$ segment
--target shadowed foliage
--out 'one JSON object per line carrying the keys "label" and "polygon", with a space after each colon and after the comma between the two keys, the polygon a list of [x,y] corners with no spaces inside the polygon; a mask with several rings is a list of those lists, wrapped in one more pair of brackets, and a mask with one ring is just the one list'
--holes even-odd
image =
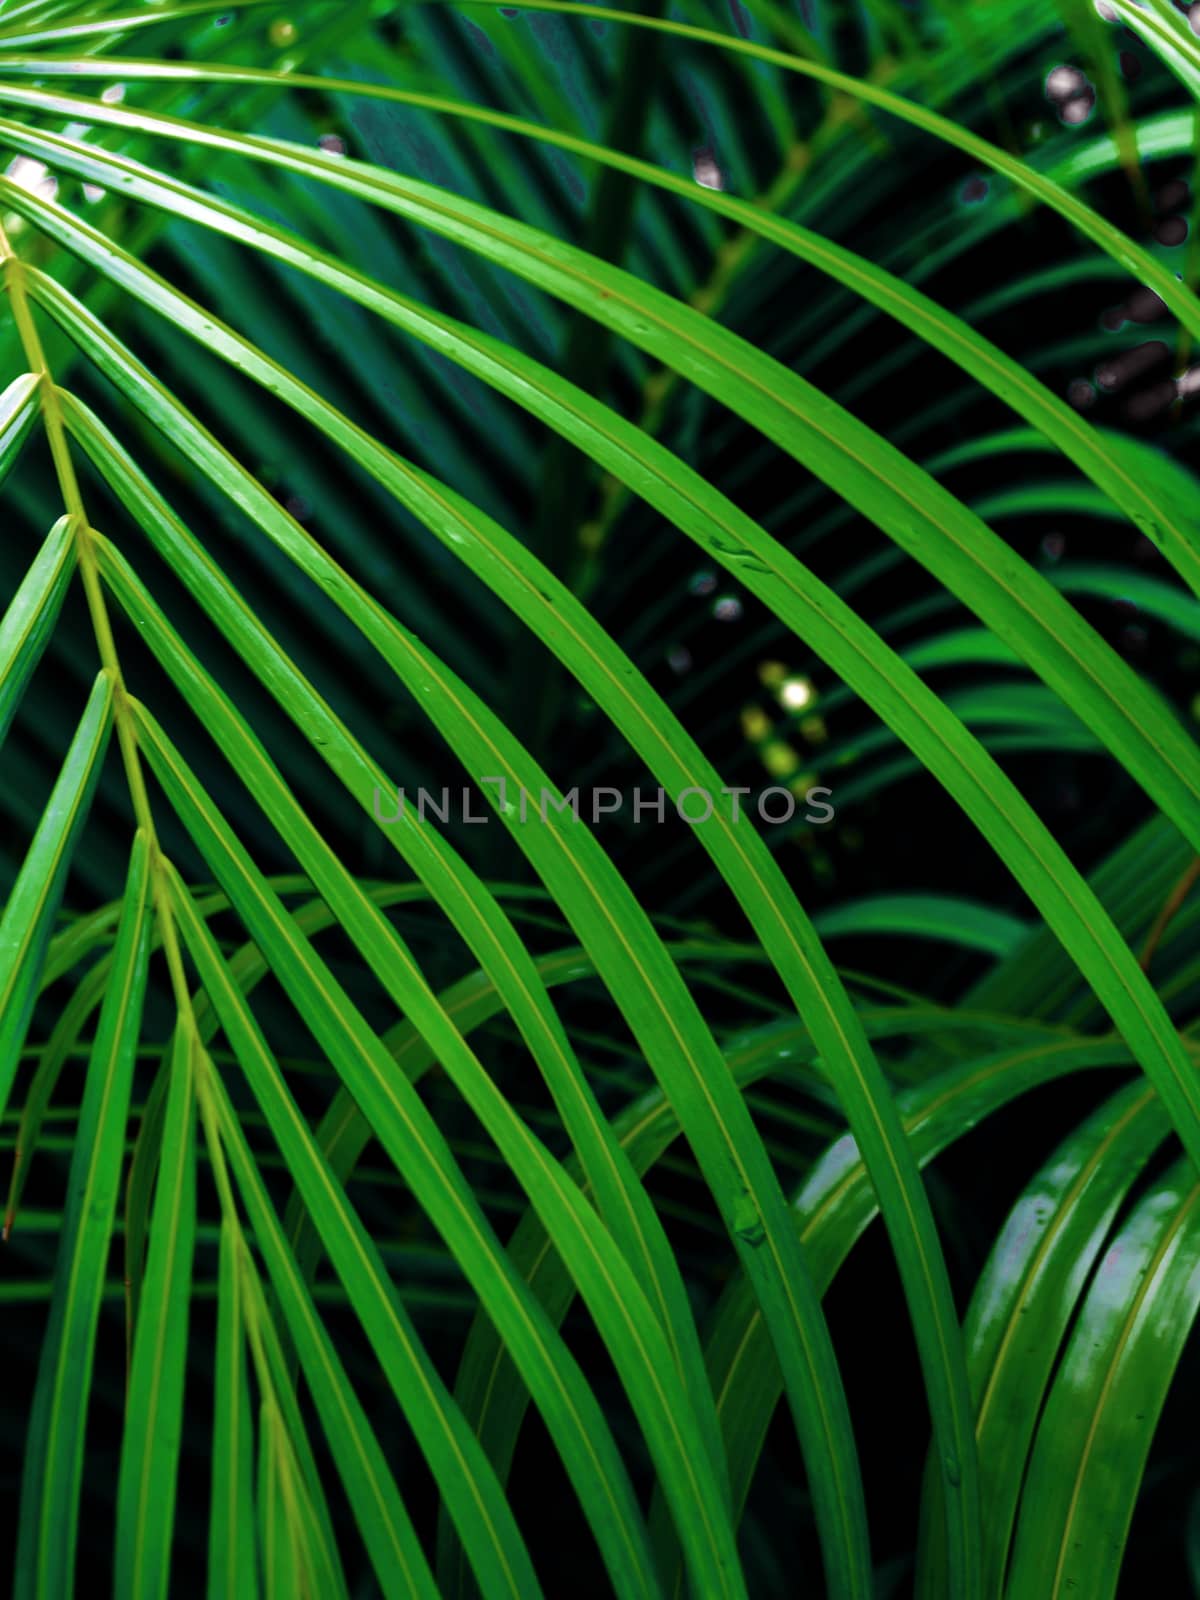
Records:
{"label": "shadowed foliage", "polygon": [[6,517],[0,551],[0,1141],[4,1178],[5,1434],[15,1596],[418,1596],[952,1596],[955,1600],[1200,1593],[1197,1313],[1200,1308],[1200,747],[1196,139],[1200,14],[1166,0],[650,0],[629,10],[559,1],[0,0],[0,464]]}

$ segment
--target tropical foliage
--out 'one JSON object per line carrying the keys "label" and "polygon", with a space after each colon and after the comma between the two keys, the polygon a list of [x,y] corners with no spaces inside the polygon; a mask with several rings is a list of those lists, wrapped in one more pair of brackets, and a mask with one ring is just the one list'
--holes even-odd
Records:
{"label": "tropical foliage", "polygon": [[630,11],[558,0],[389,4],[382,0],[0,0],[0,471],[5,499],[0,636],[0,1137],[5,1167],[6,1436],[16,1595],[405,1596],[1040,1596],[1200,1593],[1197,1312],[1200,1307],[1200,901],[1200,612],[1194,98],[1200,90],[1200,18],[1169,0],[650,0]]}

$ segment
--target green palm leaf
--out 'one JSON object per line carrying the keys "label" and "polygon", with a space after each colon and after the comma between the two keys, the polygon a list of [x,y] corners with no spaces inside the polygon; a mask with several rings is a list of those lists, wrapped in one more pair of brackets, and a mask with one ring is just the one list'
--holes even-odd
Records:
{"label": "green palm leaf", "polygon": [[1182,1524],[1195,1309],[1200,805],[1194,341],[1200,336],[1193,139],[1200,45],[1175,6],[938,0],[721,8],[705,0],[621,10],[557,0],[416,5],[14,0],[0,10],[0,480],[7,511],[0,561],[0,1147],[7,1160],[8,1459],[22,1462],[14,1592],[58,1596],[89,1580],[123,1595],[714,1595],[1135,1593],[1152,1550],[1161,1593],[1195,1586]]}

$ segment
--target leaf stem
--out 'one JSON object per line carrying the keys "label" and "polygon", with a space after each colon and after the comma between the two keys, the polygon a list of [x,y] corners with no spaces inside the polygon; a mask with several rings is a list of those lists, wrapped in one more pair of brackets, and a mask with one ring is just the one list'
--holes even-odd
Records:
{"label": "leaf stem", "polygon": [[145,832],[149,847],[155,906],[164,950],[179,1015],[191,1017],[191,1000],[174,920],[162,873],[163,855],[155,826],[124,681],[96,559],[91,526],[72,459],[59,396],[27,297],[25,269],[0,221],[0,261],[16,327],[29,368],[38,381],[41,418],[64,505],[71,522],[86,599],[102,667],[114,682],[114,720],[137,827]]}

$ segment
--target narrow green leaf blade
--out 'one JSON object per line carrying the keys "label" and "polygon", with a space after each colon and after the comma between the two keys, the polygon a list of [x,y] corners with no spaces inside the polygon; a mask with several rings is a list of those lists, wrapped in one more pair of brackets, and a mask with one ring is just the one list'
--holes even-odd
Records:
{"label": "narrow green leaf blade", "polygon": [[69,1593],[73,1590],[78,1506],[96,1329],[106,1276],[123,1159],[126,1121],[148,971],[151,921],[149,848],[141,832],[135,837],[113,963],[89,1063],[74,1145],[49,1324],[43,1341],[26,1450],[17,1559],[17,1595],[23,1600]]}
{"label": "narrow green leaf blade", "polygon": [[244,1316],[237,1252],[240,1243],[229,1222],[222,1224],[219,1265],[212,1460],[212,1501],[208,1539],[208,1600],[256,1600],[259,1590],[254,1538],[253,1419],[246,1366]]}
{"label": "narrow green leaf blade", "polygon": [[73,852],[81,836],[100,773],[112,725],[113,685],[108,673],[98,673],[82,716],[0,922],[0,1113],[6,1104],[38,992],[40,976]]}
{"label": "narrow green leaf blade", "polygon": [[185,1018],[177,1024],[171,1060],[158,1179],[151,1218],[149,1254],[140,1312],[135,1332],[117,1491],[115,1582],[117,1591],[133,1600],[165,1600],[169,1582],[188,1340],[190,1293],[196,1225],[196,1164],[193,1074],[196,1042]]}

